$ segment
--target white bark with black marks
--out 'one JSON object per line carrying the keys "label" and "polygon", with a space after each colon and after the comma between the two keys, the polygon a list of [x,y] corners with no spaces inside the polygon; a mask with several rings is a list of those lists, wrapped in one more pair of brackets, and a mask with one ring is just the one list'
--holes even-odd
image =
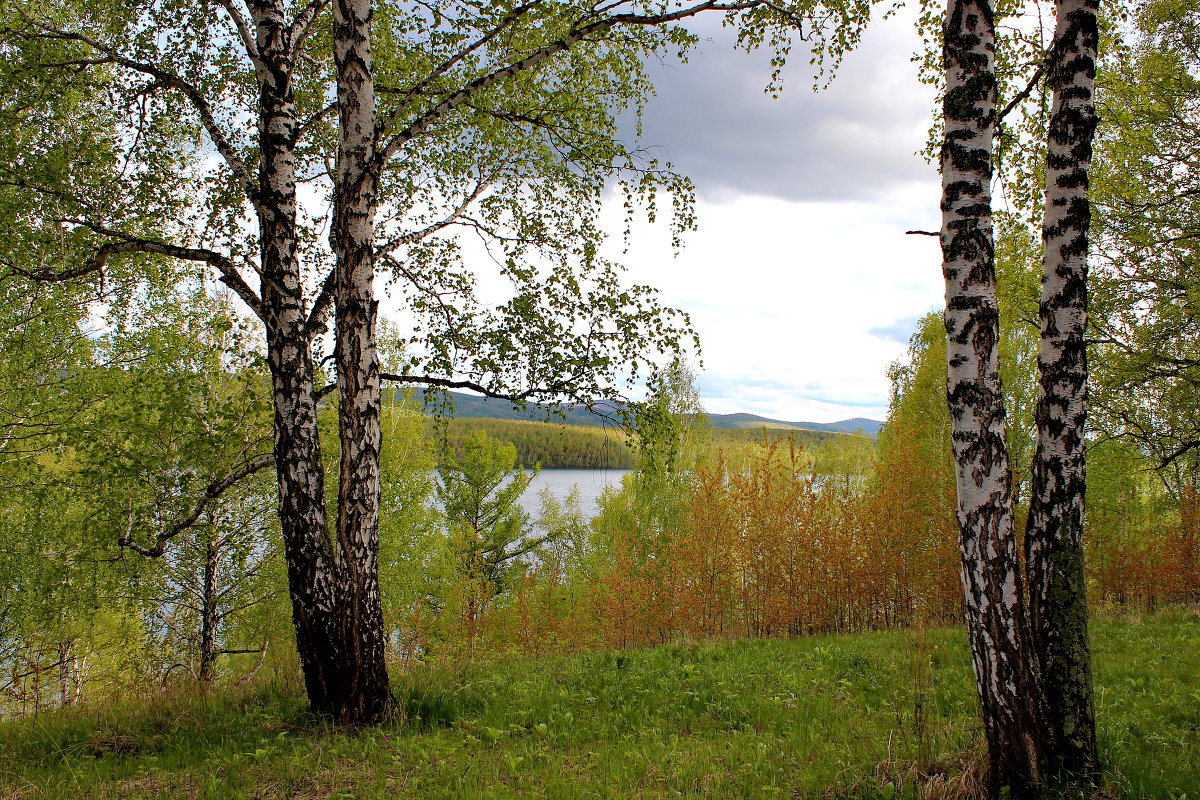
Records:
{"label": "white bark with black marks", "polygon": [[380,366],[374,337],[378,304],[374,296],[375,219],[377,203],[375,87],[372,72],[371,23],[373,12],[371,0],[334,0],[334,53],[337,76],[339,139],[332,239],[336,260],[335,282],[337,383],[339,396],[340,466],[338,493],[337,539],[341,572],[339,583],[343,669],[348,681],[339,714],[349,719],[376,719],[387,710],[390,700],[384,654],[382,610],[378,576],[381,427]]}
{"label": "white bark with black marks", "polygon": [[962,578],[974,667],[990,756],[990,778],[993,794],[1006,787],[1014,797],[1036,795],[1042,774],[1041,720],[1036,677],[1026,657],[1026,630],[1011,498],[1011,476],[1007,453],[1005,412],[998,368],[999,321],[991,212],[992,145],[996,110],[994,16],[988,0],[949,0],[944,25],[945,98],[943,104],[945,135],[941,156],[943,273],[946,281],[947,388],[956,470]]}
{"label": "white bark with black marks", "polygon": [[1034,458],[1031,502],[1025,541],[1029,588],[1029,611],[1034,648],[1044,682],[1050,726],[1055,737],[1049,765],[1066,776],[1094,780],[1098,770],[1082,541],[1085,497],[1085,432],[1088,376],[1086,350],[1089,205],[1088,185],[1096,118],[1093,97],[1098,41],[1097,0],[1058,0],[1055,37],[1046,77],[1053,96],[1048,138],[1043,236],[1045,249],[1040,308],[1039,392],[1036,412],[1037,448]]}
{"label": "white bark with black marks", "polygon": [[221,549],[215,514],[210,514],[209,527],[204,540],[204,550],[202,562],[201,604],[200,611],[201,631],[199,647],[199,668],[197,674],[198,680],[203,683],[210,683],[215,679],[217,662],[219,651],[217,643],[217,631],[221,618],[219,606],[217,579],[218,565]]}
{"label": "white bark with black marks", "polygon": [[267,335],[267,361],[271,372],[275,418],[275,457],[279,483],[280,513],[298,649],[309,698],[315,712],[334,714],[339,680],[336,565],[327,525],[311,341],[308,335],[298,252],[295,150],[297,123],[291,78],[293,62],[292,35],[282,2],[255,2],[251,6],[260,63],[259,132],[260,158],[255,202],[260,225],[263,320]]}

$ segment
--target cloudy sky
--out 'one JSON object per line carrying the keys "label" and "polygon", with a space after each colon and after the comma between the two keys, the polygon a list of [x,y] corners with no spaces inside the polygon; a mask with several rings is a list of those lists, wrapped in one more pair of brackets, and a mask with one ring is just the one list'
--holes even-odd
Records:
{"label": "cloudy sky", "polygon": [[[639,228],[624,256],[632,279],[659,287],[668,303],[691,313],[703,345],[702,398],[711,413],[743,411],[786,420],[829,421],[859,416],[882,419],[887,410],[887,365],[902,354],[918,317],[940,305],[943,290],[936,239],[904,235],[905,230],[937,228],[939,191],[935,169],[916,154],[925,142],[933,100],[931,88],[919,86],[910,56],[921,46],[910,20],[875,22],[857,51],[849,55],[830,88],[814,94],[806,57],[785,71],[785,90],[778,100],[762,92],[771,72],[764,56],[733,51],[729,34],[716,24],[694,26],[707,40],[686,65],[667,63],[654,68],[658,96],[647,109],[642,145],[653,145],[697,184],[699,230],[688,235],[683,252],[673,253],[666,229]],[[613,230],[620,231],[620,215],[614,208]]]}

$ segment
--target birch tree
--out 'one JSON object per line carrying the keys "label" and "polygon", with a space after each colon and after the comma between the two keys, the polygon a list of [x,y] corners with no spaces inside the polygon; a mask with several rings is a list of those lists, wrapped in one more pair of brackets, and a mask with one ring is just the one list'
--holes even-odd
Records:
{"label": "birch tree", "polygon": [[1043,681],[1051,735],[1050,768],[1090,779],[1098,773],[1083,547],[1088,368],[1086,347],[1090,208],[1088,190],[1096,117],[1093,98],[1098,43],[1097,0],[1059,0],[1056,6],[1056,27],[1046,72],[1052,100],[1047,139],[1043,231],[1044,258],[1039,313],[1041,329],[1038,363],[1037,444],[1032,467],[1032,488],[1025,543],[1033,649]]}
{"label": "birch tree", "polygon": [[[1021,691],[1036,720],[1043,719],[1041,768],[1032,772],[1033,781],[1092,781],[1097,767],[1083,562],[1084,476],[1087,364],[1085,345],[1089,208],[1088,177],[1096,119],[1092,99],[1098,37],[1095,1],[1059,0],[1055,3],[1056,29],[1043,53],[1029,44],[1037,38],[1018,31],[1007,35],[1004,45],[1013,50],[1006,55],[1003,78],[1013,95],[1001,111],[994,102],[982,117],[989,141],[999,133],[998,123],[1045,84],[1052,94],[1048,120],[1026,109],[1016,136],[1004,135],[1008,150],[1025,145],[1010,168],[1020,172],[1044,152],[1046,184],[1040,197],[1025,174],[1017,175],[1011,194],[1021,208],[1040,207],[1043,245],[1035,451],[1032,462],[1025,546],[1028,607],[1024,612],[1020,580],[1014,583],[1011,624],[1014,644],[1025,650],[1029,680]],[[953,286],[948,272],[947,329],[952,329],[955,300],[962,301],[961,287]],[[1021,91],[1013,68],[1031,54],[1030,76]],[[944,174],[944,210],[954,199],[953,179]],[[982,352],[965,354],[966,362],[979,369]],[[979,212],[990,214],[991,197],[980,197]],[[947,145],[952,139],[951,112],[945,112]],[[993,84],[997,82],[996,60],[985,67]],[[971,424],[977,434],[988,428],[985,418]],[[955,378],[950,374],[950,402],[953,416]],[[998,504],[1011,504],[1012,498],[995,496]],[[1020,574],[1014,557],[1010,567],[1019,580]],[[962,475],[958,502],[964,503]],[[993,245],[989,225],[986,247]],[[993,154],[988,150],[989,180]],[[967,402],[982,409],[977,397]],[[951,373],[957,356],[949,355]],[[947,96],[952,81],[947,71]]]}
{"label": "birch tree", "polygon": [[[7,0],[9,73],[21,76],[30,106],[52,103],[80,81],[104,87],[97,99],[118,122],[107,138],[117,150],[118,180],[102,185],[81,158],[69,181],[37,180],[36,152],[3,166],[28,203],[27,226],[44,239],[56,237],[69,257],[65,268],[15,266],[11,272],[32,281],[103,279],[114,267],[151,257],[204,264],[263,324],[274,409],[274,459],[297,645],[311,707],[346,723],[377,720],[390,706],[378,582],[380,381],[468,389],[517,402],[538,398],[591,402],[644,373],[661,351],[674,351],[688,324],[659,304],[650,288],[623,284],[618,266],[600,258],[597,216],[604,187],[614,182],[630,205],[645,204],[655,213],[660,193],[670,195],[677,234],[691,224],[689,185],[654,160],[626,148],[617,134],[616,112],[639,107],[650,91],[643,59],[665,51],[685,52],[695,38],[679,23],[701,13],[723,14],[746,46],[771,45],[781,63],[792,38],[808,39],[814,62],[830,67],[856,42],[871,0],[643,2],[579,3],[544,0],[489,5],[341,0],[99,3],[74,9],[65,3]],[[409,330],[409,361],[399,373],[383,373],[376,349],[377,275],[390,279]],[[463,264],[461,231],[479,235],[493,251],[511,298],[489,306],[477,299],[474,272]],[[327,508],[317,405],[335,391],[340,417],[334,513]],[[332,364],[337,380],[326,386],[320,366]]]}
{"label": "birch tree", "polygon": [[949,0],[943,26],[943,63],[946,83],[943,104],[944,137],[941,155],[943,272],[946,281],[947,391],[956,472],[958,516],[967,623],[988,749],[992,792],[1006,786],[1016,796],[1033,796],[1038,792],[1044,769],[1043,735],[1044,713],[1035,665],[1031,661],[1011,498],[1012,480],[1006,444],[1006,418],[998,364],[999,318],[991,211],[992,147],[997,108],[994,18],[990,0]]}

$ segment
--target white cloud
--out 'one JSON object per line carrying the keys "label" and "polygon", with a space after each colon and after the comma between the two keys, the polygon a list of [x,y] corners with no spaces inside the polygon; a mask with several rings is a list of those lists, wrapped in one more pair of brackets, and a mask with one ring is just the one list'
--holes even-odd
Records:
{"label": "white cloud", "polygon": [[[717,31],[713,42],[684,66],[655,68],[659,96],[647,112],[644,142],[663,146],[680,171],[693,177],[701,191],[698,231],[689,235],[682,254],[672,254],[666,232],[639,227],[623,260],[636,281],[660,287],[669,303],[690,312],[705,350],[701,394],[711,412],[745,411],[788,420],[830,421],[855,416],[884,417],[888,395],[887,366],[903,353],[916,318],[941,304],[943,289],[936,239],[905,235],[905,230],[937,228],[939,192],[935,168],[916,154],[924,146],[933,100],[932,89],[919,85],[910,56],[921,45],[910,19],[895,19],[874,25],[828,90],[812,93],[800,67],[791,71],[784,96],[775,102],[761,92],[770,73],[763,57],[731,52],[727,34]],[[620,212],[613,208],[611,230],[620,230]]]}
{"label": "white cloud", "polygon": [[771,71],[766,54],[735,51],[733,31],[713,26],[712,19],[697,24],[696,31],[707,39],[684,65],[665,63],[651,68],[658,96],[647,108],[640,144],[657,148],[684,174],[691,176],[705,197],[715,203],[751,192],[797,200],[876,199],[895,185],[925,178],[930,170],[914,153],[923,147],[934,97],[931,88],[920,85],[910,56],[920,43],[910,20],[897,18],[872,23],[859,49],[849,54],[833,82],[820,92],[813,92],[811,74],[802,51],[795,53],[784,73],[785,90],[777,100],[764,93]]}
{"label": "white cloud", "polygon": [[883,417],[888,395],[887,366],[904,352],[907,333],[880,337],[880,331],[914,319],[941,303],[940,257],[934,239],[904,235],[936,211],[937,185],[926,183],[901,188],[874,202],[799,202],[747,195],[722,204],[701,203],[699,210],[700,225],[680,254],[672,254],[666,232],[643,227],[637,229],[623,258],[634,280],[660,287],[667,302],[689,312],[701,337],[704,361],[702,391],[708,410],[719,413],[745,411],[788,420],[829,421],[855,416]]}

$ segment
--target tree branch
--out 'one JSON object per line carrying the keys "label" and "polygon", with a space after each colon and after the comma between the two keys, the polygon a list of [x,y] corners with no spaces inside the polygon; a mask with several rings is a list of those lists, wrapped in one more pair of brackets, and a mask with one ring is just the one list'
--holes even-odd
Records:
{"label": "tree branch", "polygon": [[[466,196],[462,202],[441,219],[423,228],[397,236],[379,246],[378,251],[379,255],[399,272],[403,273],[408,280],[422,292],[434,297],[443,308],[439,294],[424,285],[395,259],[390,256],[387,251],[403,245],[413,243],[454,224],[468,207],[492,185],[507,163],[499,166],[489,175],[481,178],[472,191]],[[333,303],[336,283],[336,268],[328,273],[316,298],[306,321],[304,331],[309,335],[323,328],[325,316]]]}
{"label": "tree branch", "polygon": [[396,93],[401,95],[401,103],[377,124],[377,140],[384,135],[396,117],[408,107],[408,101],[420,94],[438,78],[444,75],[474,52],[483,47],[544,0],[532,0],[515,8],[498,22],[495,26],[477,39],[445,60],[437,67],[407,90],[397,90],[381,89],[382,93]]}
{"label": "tree branch", "polygon": [[338,104],[332,103],[314,113],[304,121],[298,124],[295,133],[295,139],[298,141],[312,127],[328,114],[332,111],[336,110]]}
{"label": "tree branch", "polygon": [[182,669],[187,671],[194,679],[198,680],[196,673],[192,667],[179,661],[178,663],[172,664],[165,672],[162,679],[162,686],[165,687],[172,672],[177,669]]}
{"label": "tree branch", "polygon": [[431,286],[427,285],[415,275],[400,261],[389,254],[383,253],[380,257],[383,262],[390,266],[394,271],[403,275],[407,281],[420,292],[431,298],[440,311],[448,329],[454,329],[453,309],[443,300],[443,296],[454,292],[439,292]]}
{"label": "tree branch", "polygon": [[304,332],[306,336],[310,336],[314,333],[324,330],[324,318],[331,308],[334,301],[337,271],[336,265],[327,275],[323,282],[322,287],[313,304],[304,326]]}
{"label": "tree branch", "polygon": [[521,392],[503,392],[490,389],[476,382],[468,380],[456,380],[426,376],[400,375],[385,373],[380,373],[380,379],[400,383],[425,385],[448,389],[467,389],[491,398],[506,400],[516,403],[523,403],[538,394],[554,393],[554,389],[541,390],[533,389],[528,389]]}
{"label": "tree branch", "polygon": [[188,248],[159,241],[139,238],[86,220],[65,219],[60,221],[83,225],[99,234],[119,239],[120,241],[107,243],[100,248],[89,262],[77,268],[47,275],[26,272],[14,266],[13,269],[31,279],[48,282],[65,280],[95,271],[102,270],[110,257],[115,254],[141,252],[162,255],[182,260],[207,263],[220,273],[220,281],[228,286],[261,319],[263,315],[261,299],[242,277],[233,261],[225,255],[203,248]]}
{"label": "tree branch", "polygon": [[[448,389],[465,389],[473,391],[490,398],[505,400],[518,404],[523,404],[536,395],[561,393],[567,387],[560,383],[544,388],[533,388],[518,392],[505,392],[489,389],[478,382],[467,380],[455,380],[430,376],[400,375],[388,373],[380,373],[380,381],[391,381],[399,383],[424,385]],[[315,394],[318,400],[326,396],[337,388],[335,383],[331,383],[318,390]]]}
{"label": "tree branch", "polygon": [[105,245],[88,261],[80,266],[59,271],[48,269],[28,270],[5,259],[6,265],[11,273],[39,283],[57,283],[76,279],[92,273],[101,271],[109,256],[118,251],[113,250],[105,251],[111,245]]}
{"label": "tree branch", "polygon": [[244,478],[266,467],[275,463],[274,455],[264,455],[247,462],[224,477],[210,483],[206,488],[203,496],[193,507],[189,514],[166,530],[157,534],[154,545],[147,547],[136,543],[132,537],[133,518],[132,514],[126,530],[118,539],[118,545],[132,550],[146,557],[157,558],[163,555],[169,541],[196,523],[212,501],[218,498],[226,491]]}
{"label": "tree branch", "polygon": [[1171,465],[1190,451],[1200,448],[1200,440],[1190,440],[1183,442],[1180,446],[1170,453],[1166,454],[1160,458],[1159,469],[1165,468]]}
{"label": "tree branch", "polygon": [[328,4],[329,0],[311,0],[308,4],[296,17],[288,29],[293,57],[297,55],[301,46],[311,31],[313,23]]}
{"label": "tree branch", "polygon": [[1025,88],[1012,99],[995,117],[996,129],[996,135],[999,136],[1001,131],[999,124],[1013,109],[1030,96],[1033,90],[1043,77],[1047,65],[1051,56],[1048,54],[1045,60],[1038,67]]}
{"label": "tree branch", "polygon": [[499,165],[488,176],[481,176],[473,190],[452,210],[441,219],[423,228],[400,235],[380,245],[377,251],[381,254],[385,254],[397,247],[419,241],[432,234],[454,224],[474,201],[478,199],[496,180],[510,162],[506,161]]}
{"label": "tree branch", "polygon": [[1065,52],[1072,39],[1068,37],[1054,42],[1044,55],[1024,89],[1015,96],[994,118],[995,126],[995,136],[999,137],[1001,133],[1000,122],[1022,102],[1028,98],[1041,80],[1054,59]]}
{"label": "tree branch", "polygon": [[256,75],[261,83],[269,78],[270,71],[266,64],[263,60],[254,36],[245,18],[231,0],[216,0],[224,8],[233,23],[245,50],[255,69]]}
{"label": "tree branch", "polygon": [[[738,11],[769,5],[761,0],[749,0],[745,2],[721,3],[714,0],[706,1],[674,12],[647,15],[630,13],[614,15],[583,24],[582,18],[571,31],[557,40],[537,48],[524,57],[489,72],[468,83],[422,114],[390,138],[385,146],[377,149],[374,168],[379,169],[399,151],[407,142],[430,129],[440,119],[476,94],[521,72],[525,71],[570,48],[592,34],[618,25],[639,26],[651,26],[682,20],[707,11]],[[386,124],[376,134],[381,139],[387,132]]]}
{"label": "tree branch", "polygon": [[20,3],[13,3],[28,24],[42,31],[49,37],[79,42],[104,55],[109,62],[152,77],[160,85],[178,90],[186,97],[199,114],[203,126],[218,151],[241,185],[251,203],[258,207],[258,188],[245,165],[217,123],[209,102],[195,86],[181,78],[177,73],[154,64],[130,59],[114,49],[85,34],[51,27],[35,20]]}
{"label": "tree branch", "polygon": [[58,661],[48,665],[39,665],[26,672],[9,676],[9,680],[8,687],[14,687],[16,682],[30,676],[41,673],[60,667],[70,659],[61,659]]}

